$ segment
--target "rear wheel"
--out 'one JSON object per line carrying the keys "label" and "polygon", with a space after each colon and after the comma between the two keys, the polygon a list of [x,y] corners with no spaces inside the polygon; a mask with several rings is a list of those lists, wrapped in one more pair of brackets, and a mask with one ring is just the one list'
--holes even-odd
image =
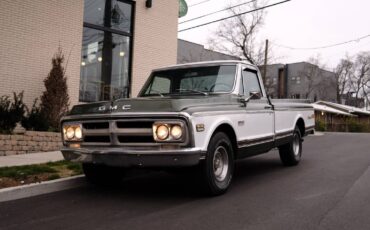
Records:
{"label": "rear wheel", "polygon": [[293,166],[299,164],[300,161],[302,156],[302,139],[300,131],[298,127],[295,127],[292,140],[289,143],[279,147],[279,153],[281,161],[282,161],[283,165],[288,166]]}
{"label": "rear wheel", "polygon": [[110,167],[105,165],[95,164],[84,163],[82,166],[83,167],[83,171],[87,180],[91,183],[99,185],[113,185],[117,184],[122,181],[124,174],[124,170],[123,168],[115,167]]}
{"label": "rear wheel", "polygon": [[201,163],[201,174],[203,181],[202,183],[205,188],[206,192],[211,195],[219,195],[225,193],[229,187],[232,179],[234,169],[234,165],[233,150],[232,145],[229,139],[225,133],[219,132],[214,135],[211,140],[208,146],[207,156],[205,160]]}

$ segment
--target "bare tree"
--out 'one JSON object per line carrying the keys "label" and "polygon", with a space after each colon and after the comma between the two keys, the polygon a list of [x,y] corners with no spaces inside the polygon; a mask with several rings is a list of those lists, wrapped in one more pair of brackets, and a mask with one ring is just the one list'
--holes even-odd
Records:
{"label": "bare tree", "polygon": [[208,43],[212,49],[227,53],[231,55],[237,56],[248,61],[253,64],[258,65],[262,65],[264,60],[264,41],[257,41],[257,35],[264,22],[265,14],[266,14],[264,10],[259,10],[248,14],[238,15],[242,12],[256,9],[262,7],[261,3],[253,2],[252,4],[248,4],[244,6],[233,8],[228,10],[231,15],[235,15],[235,17],[222,22],[220,24],[218,28],[211,36]]}
{"label": "bare tree", "polygon": [[[255,2],[238,7],[228,9],[230,14],[236,16],[232,18],[221,22],[218,28],[211,36],[208,41],[209,45],[211,49],[226,53],[231,55],[240,57],[240,58],[258,66],[263,66],[264,64],[265,40],[258,40],[258,32],[263,26],[266,13],[264,10],[259,10],[246,14],[238,15],[242,12],[251,11],[266,5],[267,1],[255,1]],[[264,78],[265,87],[267,91],[272,91],[275,84],[271,81],[267,81]],[[272,60],[272,52],[270,48],[268,48],[268,60]]]}
{"label": "bare tree", "polygon": [[353,68],[353,72],[351,80],[349,81],[350,89],[352,93],[354,96],[354,106],[359,107],[361,106],[361,100],[359,99],[367,99],[369,98],[370,78],[370,52],[362,52],[357,55],[354,64]]}
{"label": "bare tree", "polygon": [[352,77],[354,64],[349,56],[347,56],[343,59],[342,59],[335,69],[334,71],[335,75],[337,91],[337,103],[342,103],[342,98],[344,94],[348,92],[349,88],[350,87],[349,82]]}
{"label": "bare tree", "polygon": [[344,96],[346,100],[346,104],[358,107],[362,107],[364,102],[369,101],[370,93],[370,52],[362,52],[353,57],[347,56],[341,60],[335,70],[337,87],[338,91],[337,98],[338,103],[340,103],[343,96]]}
{"label": "bare tree", "polygon": [[54,55],[52,59],[52,68],[47,76],[44,80],[45,90],[41,97],[41,107],[42,113],[46,116],[46,120],[50,126],[51,129],[56,130],[60,129],[60,121],[61,117],[65,115],[68,111],[69,105],[69,98],[68,91],[67,78],[64,73],[65,73],[63,65],[64,59],[64,55],[61,47],[58,47],[57,51]]}

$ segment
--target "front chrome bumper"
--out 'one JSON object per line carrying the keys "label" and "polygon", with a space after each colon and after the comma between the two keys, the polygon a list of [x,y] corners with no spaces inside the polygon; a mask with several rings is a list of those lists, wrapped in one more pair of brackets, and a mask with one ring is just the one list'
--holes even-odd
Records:
{"label": "front chrome bumper", "polygon": [[65,159],[69,161],[85,163],[89,163],[102,164],[110,166],[129,167],[180,167],[197,165],[201,159],[204,159],[205,153],[199,149],[193,148],[170,150],[143,150],[129,149],[120,147],[100,148],[66,148],[66,147],[61,150]]}

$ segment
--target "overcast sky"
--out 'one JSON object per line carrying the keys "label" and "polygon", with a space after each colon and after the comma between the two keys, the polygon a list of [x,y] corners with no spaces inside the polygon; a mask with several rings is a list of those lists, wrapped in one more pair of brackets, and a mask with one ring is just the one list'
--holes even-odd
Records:
{"label": "overcast sky", "polygon": [[[319,47],[338,43],[358,38],[370,34],[370,0],[291,0],[291,1],[268,9],[263,30],[260,33],[261,38],[271,40],[272,43],[293,47]],[[292,50],[274,46],[274,54],[277,58],[276,62],[283,63],[288,63],[304,61],[310,57],[320,55],[322,63],[325,64],[327,69],[332,69],[345,54],[353,55],[360,51],[370,51],[370,36],[359,41],[331,48],[314,50]],[[196,6],[190,7],[187,15],[179,20],[179,22],[201,15],[221,9],[232,4],[247,2],[249,0],[210,0],[202,4]],[[211,32],[216,30],[218,23],[183,32],[178,33],[178,38],[201,44],[206,44]],[[221,13],[217,15],[178,25],[182,29],[224,17],[226,13]],[[186,0],[189,6],[205,0]],[[269,0],[269,4],[281,1],[282,0]]]}

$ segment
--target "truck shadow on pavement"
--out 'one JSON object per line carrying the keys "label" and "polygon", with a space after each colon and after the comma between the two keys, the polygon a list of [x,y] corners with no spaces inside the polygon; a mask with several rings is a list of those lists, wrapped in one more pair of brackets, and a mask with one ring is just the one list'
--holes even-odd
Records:
{"label": "truck shadow on pavement", "polygon": [[[104,187],[91,185],[88,186],[90,190],[103,194],[108,192],[110,195],[115,194],[135,199],[137,198],[144,197],[162,198],[175,197],[200,198],[205,196],[201,189],[197,181],[198,177],[197,173],[192,173],[192,169],[188,169],[184,172],[162,171],[137,171],[131,172],[129,177],[121,182],[113,186]],[[280,162],[279,158],[275,155],[271,154],[242,160],[236,162],[234,176],[229,193],[234,192],[231,190],[238,190],[238,185],[243,187],[252,185],[259,181],[264,181],[271,174],[273,174],[277,171],[282,171],[284,168]]]}
{"label": "truck shadow on pavement", "polygon": [[[30,198],[6,202],[0,206],[0,213],[6,210],[7,216],[17,216],[17,218],[9,219],[5,216],[0,216],[0,229],[5,226],[10,228],[16,226],[23,230],[22,225],[35,229],[46,221],[51,229],[59,223],[75,228],[76,216],[85,221],[78,223],[78,228],[83,229],[88,226],[104,229],[104,224],[109,223],[124,224],[135,223],[137,216],[155,217],[185,210],[205,210],[205,207],[213,207],[237,200],[249,194],[253,197],[256,193],[255,188],[263,189],[258,184],[268,183],[271,178],[275,179],[287,172],[281,164],[276,154],[268,154],[263,156],[237,161],[232,185],[226,194],[216,197],[208,197],[204,195],[194,181],[195,177],[163,172],[151,172],[124,180],[113,187],[106,187],[89,185],[74,189],[47,194]],[[34,203],[32,214],[18,211],[29,208]],[[16,219],[24,220],[21,225]],[[44,217],[39,219],[40,212]]]}

